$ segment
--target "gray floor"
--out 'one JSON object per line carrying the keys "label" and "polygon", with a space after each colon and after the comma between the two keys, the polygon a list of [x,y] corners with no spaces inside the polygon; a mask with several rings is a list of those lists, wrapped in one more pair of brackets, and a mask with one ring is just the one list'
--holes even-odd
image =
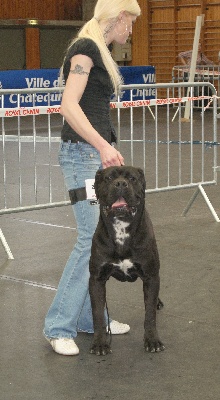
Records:
{"label": "gray floor", "polygon": [[[215,222],[202,197],[198,197],[186,217],[180,216],[193,192],[189,189],[179,191],[147,195],[146,203],[152,218],[158,243],[161,261],[161,289],[160,296],[165,305],[164,309],[158,312],[158,330],[167,350],[158,354],[148,354],[143,349],[143,324],[144,312],[142,286],[141,281],[131,284],[123,284],[111,279],[107,286],[109,312],[114,319],[130,324],[132,330],[126,335],[113,337],[112,345],[113,351],[111,355],[99,357],[89,354],[91,335],[79,333],[77,340],[81,353],[74,357],[65,357],[56,354],[42,336],[44,317],[53,298],[57,284],[76,237],[75,223],[69,206],[60,208],[5,215],[0,217],[0,225],[13,253],[15,260],[9,261],[3,248],[0,243],[0,283],[1,287],[0,302],[1,335],[0,348],[1,361],[0,368],[0,400],[46,400],[88,399],[109,400],[220,400],[220,348],[219,344],[220,332],[219,304],[220,300],[220,254],[219,249],[220,223]],[[220,186],[207,187],[206,191],[216,211],[220,217]]]}

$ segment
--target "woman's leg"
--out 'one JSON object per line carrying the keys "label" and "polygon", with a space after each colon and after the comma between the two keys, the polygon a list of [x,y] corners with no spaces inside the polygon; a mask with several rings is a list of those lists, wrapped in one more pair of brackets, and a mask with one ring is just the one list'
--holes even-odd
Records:
{"label": "woman's leg", "polygon": [[[77,328],[81,329],[92,333],[93,327],[90,299],[88,294],[89,272],[89,263],[92,239],[99,217],[99,205],[91,205],[89,200],[84,200],[78,202],[72,206],[77,224],[78,236],[77,241],[64,269],[56,294],[45,320],[45,326],[44,333],[47,338],[75,338],[77,335]],[[59,158],[61,167],[65,178],[65,182],[68,190],[80,188],[85,186],[85,179],[93,179],[101,164],[99,154],[94,148],[87,144],[79,143],[75,144],[67,143],[62,143],[61,145]],[[78,321],[80,317],[80,324],[78,327]]]}

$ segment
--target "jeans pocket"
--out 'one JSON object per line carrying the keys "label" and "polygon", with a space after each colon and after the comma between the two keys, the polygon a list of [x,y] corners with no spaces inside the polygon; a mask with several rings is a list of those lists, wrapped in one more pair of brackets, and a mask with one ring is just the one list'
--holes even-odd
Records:
{"label": "jeans pocket", "polygon": [[100,155],[98,151],[93,147],[89,145],[83,145],[80,149],[80,151],[81,161],[86,163],[90,162],[93,163],[94,161],[95,165],[97,162],[100,163]]}
{"label": "jeans pocket", "polygon": [[67,161],[71,158],[70,155],[70,147],[68,143],[62,143],[61,141],[58,153],[58,159],[60,166],[63,166],[66,162]]}

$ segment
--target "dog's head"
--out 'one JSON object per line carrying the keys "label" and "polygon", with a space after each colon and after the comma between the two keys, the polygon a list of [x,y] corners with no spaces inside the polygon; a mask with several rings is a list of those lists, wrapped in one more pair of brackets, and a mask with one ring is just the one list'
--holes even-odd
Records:
{"label": "dog's head", "polygon": [[95,179],[95,192],[100,204],[101,212],[103,211],[106,216],[111,215],[119,217],[134,217],[139,209],[144,206],[145,192],[146,185],[143,171],[142,169],[129,166],[122,166],[120,167],[111,167],[97,171]]}

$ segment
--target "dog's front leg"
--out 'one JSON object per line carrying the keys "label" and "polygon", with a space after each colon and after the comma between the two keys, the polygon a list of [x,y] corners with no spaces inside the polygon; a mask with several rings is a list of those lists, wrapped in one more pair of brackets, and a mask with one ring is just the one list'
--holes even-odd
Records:
{"label": "dog's front leg", "polygon": [[144,326],[145,330],[144,341],[145,350],[149,352],[159,352],[165,349],[164,345],[160,340],[158,336],[156,325],[156,314],[158,298],[160,282],[159,276],[154,276],[144,280],[143,283],[144,296],[145,308],[145,319]]}
{"label": "dog's front leg", "polygon": [[104,310],[106,302],[106,282],[100,281],[95,276],[90,276],[89,284],[89,288],[92,308],[93,318],[94,332],[94,336],[92,344],[90,349],[90,353],[98,355],[105,355],[111,352],[110,344],[107,342],[107,338],[106,325],[104,318]]}

